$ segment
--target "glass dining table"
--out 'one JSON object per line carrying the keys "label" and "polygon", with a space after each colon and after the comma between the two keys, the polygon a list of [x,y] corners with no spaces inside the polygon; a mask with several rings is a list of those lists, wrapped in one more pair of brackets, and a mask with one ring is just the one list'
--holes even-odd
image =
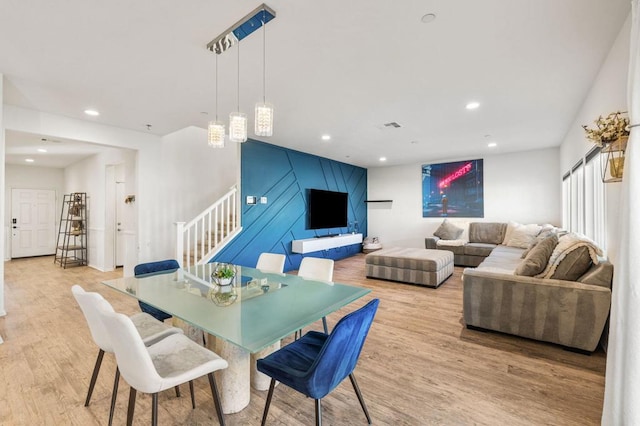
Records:
{"label": "glass dining table", "polygon": [[182,321],[208,334],[207,346],[229,362],[229,368],[219,371],[220,390],[223,410],[225,414],[239,412],[249,404],[251,383],[257,390],[267,390],[270,379],[255,370],[255,360],[267,355],[280,347],[280,340],[336,311],[354,301],[370,293],[369,289],[350,285],[305,279],[294,275],[263,272],[255,268],[233,265],[236,273],[230,285],[218,285],[211,275],[219,264],[210,263],[182,268],[170,273],[161,273],[135,277],[128,277],[104,281],[104,285],[135,298],[172,315],[175,321]]}

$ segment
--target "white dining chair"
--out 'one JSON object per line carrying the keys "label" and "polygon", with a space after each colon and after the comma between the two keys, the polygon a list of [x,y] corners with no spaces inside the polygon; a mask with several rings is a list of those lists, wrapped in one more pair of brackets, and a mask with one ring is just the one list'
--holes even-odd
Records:
{"label": "white dining chair", "polygon": [[[257,360],[264,357],[281,348],[281,342],[278,341],[258,352],[251,354],[251,366],[250,375],[251,385],[258,390],[267,390],[270,381],[269,377],[257,371]],[[282,254],[263,252],[260,255],[256,264],[256,268],[262,272],[268,273],[283,274],[286,256]]]}
{"label": "white dining chair", "polygon": [[[332,259],[309,257],[304,257],[301,262],[298,272],[298,276],[308,279],[318,281],[322,281],[328,283],[332,283],[333,279],[334,262]],[[326,317],[322,318],[323,327],[325,334],[328,334],[328,329]],[[297,332],[302,336],[302,329]]]}
{"label": "white dining chair", "polygon": [[[85,402],[85,406],[89,405],[105,352],[114,353],[112,343],[100,317],[99,309],[114,311],[113,307],[99,294],[94,292],[86,292],[80,285],[74,285],[71,290],[84,315],[93,339],[99,350]],[[169,326],[157,320],[147,313],[137,313],[130,317],[145,345],[153,344],[172,334],[182,334],[182,330],[178,328]],[[120,373],[117,368],[113,387],[109,419],[109,425],[112,424]],[[176,395],[180,396],[180,390],[176,388]]]}
{"label": "white dining chair", "polygon": [[183,334],[174,334],[146,348],[131,319],[125,315],[105,310],[101,312],[102,320],[112,342],[118,367],[124,379],[130,386],[130,392],[127,416],[127,425],[132,425],[137,391],[152,394],[152,425],[157,425],[158,417],[158,393],[169,388],[188,382],[191,392],[193,409],[195,402],[193,395],[193,380],[207,374],[220,425],[225,424],[218,390],[213,372],[228,367],[228,363],[215,353],[197,344]]}
{"label": "white dining chair", "polygon": [[268,273],[283,273],[286,258],[284,254],[268,253],[265,252],[260,254],[255,268]]}

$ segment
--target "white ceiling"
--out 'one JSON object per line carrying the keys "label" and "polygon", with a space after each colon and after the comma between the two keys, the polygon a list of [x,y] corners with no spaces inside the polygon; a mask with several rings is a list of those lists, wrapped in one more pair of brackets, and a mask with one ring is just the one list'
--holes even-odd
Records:
{"label": "white ceiling", "polygon": [[[275,106],[275,135],[263,141],[365,167],[380,167],[379,157],[386,156],[390,165],[499,152],[511,152],[559,145],[629,12],[629,0],[391,0],[307,1],[267,0],[278,16],[266,26],[266,96]],[[187,0],[123,0],[97,1],[2,0],[0,7],[0,71],[5,77],[5,103],[130,129],[146,131],[163,135],[191,125],[203,127],[215,114],[215,55],[205,49],[207,43],[261,3],[257,1]],[[255,32],[240,43],[240,109],[251,117],[254,103],[262,99],[262,32]],[[237,48],[219,55],[218,114],[223,119],[237,106]],[[44,136],[7,133],[7,162],[14,158],[27,135],[38,140]],[[463,106],[472,99],[481,103],[479,110],[467,111]],[[87,108],[99,109],[101,116],[91,119],[82,113]],[[420,23],[422,15],[435,12],[437,19],[429,24]],[[398,129],[386,128],[383,124],[394,121],[403,126]],[[320,141],[323,132],[333,136],[330,142]],[[499,143],[493,152],[487,149],[488,141]]]}

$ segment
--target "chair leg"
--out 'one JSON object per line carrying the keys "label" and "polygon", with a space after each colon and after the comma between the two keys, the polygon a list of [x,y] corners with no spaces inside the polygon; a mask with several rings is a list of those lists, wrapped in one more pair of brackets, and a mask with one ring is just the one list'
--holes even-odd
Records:
{"label": "chair leg", "polygon": [[194,391],[194,387],[192,379],[190,382],[189,380],[189,386],[191,398],[192,405],[192,409],[195,409],[196,407],[195,402]]}
{"label": "chair leg", "polygon": [[322,414],[321,403],[321,399],[315,399],[315,412],[316,422],[316,426],[321,426],[322,424]]}
{"label": "chair leg", "polygon": [[153,393],[152,396],[152,426],[156,426],[157,424],[158,418],[158,393]]}
{"label": "chair leg", "polygon": [[180,391],[179,386],[175,386],[174,389],[175,389],[176,397],[181,397],[181,395]]}
{"label": "chair leg", "polygon": [[268,394],[262,419],[261,426],[265,426],[268,413],[274,390],[276,382],[274,378],[271,378],[271,380]]}
{"label": "chair leg", "polygon": [[213,372],[208,374],[208,377],[216,409],[218,415],[219,425],[224,426],[225,425],[220,398],[220,397]]}
{"label": "chair leg", "polygon": [[322,317],[322,320],[324,332],[325,334],[329,334],[328,331],[328,329],[326,317]]}
{"label": "chair leg", "polygon": [[94,388],[104,355],[104,350],[100,349],[96,360],[89,387],[85,403],[85,407],[89,406],[91,397],[93,392]]}
{"label": "chair leg", "polygon": [[116,403],[118,389],[120,376],[119,368],[117,366],[116,368],[115,377],[112,392],[111,404],[110,409],[108,425],[111,426],[113,421],[114,412]]}
{"label": "chair leg", "polygon": [[127,423],[126,421],[127,426],[132,426],[133,422],[133,417],[135,408],[136,392],[137,392],[135,388],[131,387],[130,388],[129,401],[128,405],[127,416]]}
{"label": "chair leg", "polygon": [[353,373],[352,372],[349,376],[349,377],[353,386],[359,401],[369,424],[371,424],[371,419],[366,406],[365,402],[363,398],[355,377]]}

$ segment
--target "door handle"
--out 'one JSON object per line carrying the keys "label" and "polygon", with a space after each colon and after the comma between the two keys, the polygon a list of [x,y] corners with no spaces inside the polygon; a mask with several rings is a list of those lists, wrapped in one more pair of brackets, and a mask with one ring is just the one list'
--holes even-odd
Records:
{"label": "door handle", "polygon": [[12,228],[15,229],[19,228],[18,227],[14,225]]}

